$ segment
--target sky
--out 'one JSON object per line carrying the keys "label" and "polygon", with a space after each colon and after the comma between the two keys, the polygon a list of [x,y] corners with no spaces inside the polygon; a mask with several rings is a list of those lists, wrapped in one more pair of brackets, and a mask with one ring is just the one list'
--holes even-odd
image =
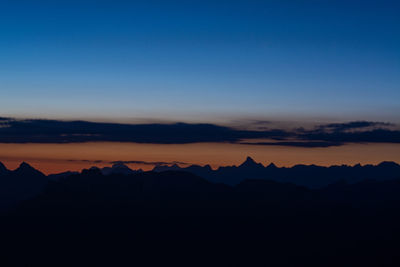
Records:
{"label": "sky", "polygon": [[194,122],[221,122],[234,119],[263,118],[278,120],[370,120],[400,122],[400,3],[395,1],[158,1],[11,1],[0,1],[0,110],[2,116],[26,118],[83,119],[106,121],[160,120]]}
{"label": "sky", "polygon": [[238,164],[249,155],[264,163],[273,162],[283,167],[298,163],[327,165],[334,164],[377,163],[386,160],[399,162],[400,122],[400,1],[376,0],[316,1],[197,0],[185,1],[124,1],[84,0],[34,1],[2,0],[0,4],[0,160],[13,169],[23,160],[35,163],[40,170],[47,173],[78,169],[95,164],[108,165],[115,161],[127,161],[134,167],[150,169],[159,163],[210,164],[214,167]]}

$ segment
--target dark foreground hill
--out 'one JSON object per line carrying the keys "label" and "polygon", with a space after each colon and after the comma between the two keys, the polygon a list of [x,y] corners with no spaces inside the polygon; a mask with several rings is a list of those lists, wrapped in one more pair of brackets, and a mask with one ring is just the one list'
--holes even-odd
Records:
{"label": "dark foreground hill", "polygon": [[318,266],[400,266],[400,232],[399,227],[400,181],[395,179],[382,181],[364,181],[357,183],[338,182],[321,189],[311,189],[293,184],[264,180],[246,180],[234,186],[213,183],[188,172],[175,171],[104,175],[98,168],[49,180],[44,192],[27,199],[2,215],[0,225],[2,266]]}

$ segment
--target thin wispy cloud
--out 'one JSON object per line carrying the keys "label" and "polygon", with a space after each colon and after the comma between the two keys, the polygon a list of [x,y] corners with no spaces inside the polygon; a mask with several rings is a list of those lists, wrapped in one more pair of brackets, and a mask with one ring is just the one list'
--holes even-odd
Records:
{"label": "thin wispy cloud", "polygon": [[151,166],[164,165],[172,165],[176,164],[183,165],[190,165],[191,163],[179,161],[153,161],[133,160],[119,160],[115,161],[99,160],[78,159],[77,159],[68,159],[65,161],[70,162],[80,163],[101,164],[130,164],[147,165]]}

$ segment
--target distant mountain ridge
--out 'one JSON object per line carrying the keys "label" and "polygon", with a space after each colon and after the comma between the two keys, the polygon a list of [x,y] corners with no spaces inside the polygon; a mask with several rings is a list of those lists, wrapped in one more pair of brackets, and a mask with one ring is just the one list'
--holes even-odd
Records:
{"label": "distant mountain ridge", "polygon": [[140,170],[142,169],[137,170],[133,170],[121,162],[117,162],[112,165],[112,167],[105,167],[101,169],[101,171],[103,175],[118,174],[122,174],[127,175],[139,173],[144,171]]}
{"label": "distant mountain ridge", "polygon": [[377,165],[372,165],[368,164],[363,166],[359,164],[352,166],[345,165],[337,166],[336,165],[328,167],[313,165],[296,165],[292,167],[278,167],[271,162],[267,167],[260,163],[255,162],[251,157],[247,157],[245,161],[240,166],[230,166],[220,167],[214,171],[209,165],[202,166],[196,165],[192,165],[188,167],[180,167],[177,165],[168,166],[164,165],[156,166],[153,170],[154,172],[171,171],[185,171],[195,174],[213,182],[235,185],[247,179],[253,179],[270,180],[280,182],[287,182],[312,188],[320,188],[342,180],[350,183],[354,183],[366,180],[375,180],[380,181],[396,179],[400,179],[400,165],[394,162],[383,162]]}
{"label": "distant mountain ridge", "polygon": [[[313,165],[304,165],[300,164],[292,167],[277,167],[273,162],[266,166],[261,163],[257,163],[254,159],[248,156],[243,163],[237,166],[223,166],[213,170],[210,165],[201,166],[199,165],[193,165],[186,167],[181,167],[177,164],[169,165],[157,165],[152,170],[153,172],[176,171],[182,171],[191,173],[201,177],[211,182],[235,185],[247,179],[253,179],[270,180],[278,182],[291,183],[312,188],[320,188],[339,181],[345,181],[348,183],[354,183],[366,180],[373,180],[382,181],[396,179],[400,179],[400,165],[394,162],[384,161],[377,165],[368,164],[364,165],[357,164],[353,166],[345,165],[334,165],[329,167]],[[96,167],[91,167],[99,170],[104,175],[121,174],[126,175],[137,174],[143,172],[143,170],[134,170],[130,168],[122,162],[118,162],[109,167],[104,167],[100,169]],[[43,174],[24,162],[14,171],[8,170],[0,161],[0,177],[12,174],[15,175],[22,175],[26,173],[30,175],[34,174],[39,176]],[[67,177],[76,174],[80,172],[66,171],[68,172],[48,175],[49,180],[56,180]]]}
{"label": "distant mountain ridge", "polygon": [[74,172],[70,171],[46,176],[28,164],[24,162],[15,170],[8,170],[0,161],[0,208],[9,207],[21,201],[35,196],[42,192],[50,181],[61,181],[73,176],[78,176],[82,173],[92,171],[106,177],[116,175],[122,175],[130,178],[142,173],[158,173],[171,172],[178,173],[180,172],[189,173],[213,183],[235,186],[249,180],[259,180],[290,184],[311,188],[323,188],[333,184],[344,182],[348,184],[353,184],[369,180],[380,182],[400,179],[400,165],[393,162],[383,162],[377,165],[363,165],[358,164],[353,166],[346,165],[325,167],[313,165],[296,165],[290,168],[284,167],[277,167],[272,163],[266,166],[253,160],[251,157],[247,157],[245,161],[238,166],[230,166],[220,167],[214,171],[209,165],[202,166],[194,165],[186,167],[181,167],[176,164],[168,166],[164,165],[155,166],[151,172],[143,172],[141,169],[137,170],[133,170],[121,162],[116,163],[111,167],[99,168],[95,167],[79,172]]}
{"label": "distant mountain ridge", "polygon": [[[365,165],[357,164],[353,166],[345,165],[334,165],[329,167],[313,165],[304,165],[300,164],[292,167],[277,167],[273,162],[266,166],[261,163],[256,162],[253,158],[247,157],[243,163],[237,166],[223,166],[213,170],[210,165],[193,165],[186,167],[181,167],[177,164],[169,165],[157,165],[151,171],[155,172],[176,171],[188,172],[196,175],[214,183],[223,183],[229,185],[236,185],[248,179],[267,180],[286,183],[290,183],[311,188],[321,188],[340,181],[344,181],[348,183],[354,183],[366,180],[370,180],[383,181],[387,180],[400,179],[400,165],[394,162],[384,161],[377,165],[373,165],[369,164]],[[17,176],[21,176],[25,175],[32,176],[46,176],[23,161],[15,171],[8,170],[0,161],[0,179],[4,176],[12,175]],[[120,174],[125,175],[131,175],[144,172],[142,169],[134,170],[130,168],[122,162],[118,162],[109,167],[102,168],[94,167],[90,169],[97,169],[104,175]],[[58,180],[73,175],[79,174],[79,172],[71,171],[61,173],[48,175],[48,180]]]}

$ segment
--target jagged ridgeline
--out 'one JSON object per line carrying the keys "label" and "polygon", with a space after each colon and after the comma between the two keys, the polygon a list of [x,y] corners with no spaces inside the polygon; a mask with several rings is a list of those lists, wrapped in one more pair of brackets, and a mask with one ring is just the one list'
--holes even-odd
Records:
{"label": "jagged ridgeline", "polygon": [[[57,174],[45,175],[24,162],[15,170],[8,170],[4,165],[0,163],[0,204],[3,209],[16,204],[22,201],[36,196],[43,192],[48,185],[72,180],[76,183],[83,182],[85,177],[90,173],[100,177],[104,176],[104,184],[120,182],[122,188],[125,183],[143,179],[145,182],[145,177],[166,177],[172,181],[163,181],[177,187],[182,186],[193,177],[197,177],[203,181],[214,184],[223,184],[235,187],[245,184],[250,180],[271,181],[305,187],[311,189],[320,189],[333,184],[341,183],[354,184],[366,181],[382,182],[400,179],[400,165],[393,162],[383,162],[377,165],[358,165],[350,166],[344,165],[327,167],[312,165],[297,165],[290,168],[283,167],[279,168],[272,163],[267,166],[256,162],[252,158],[248,157],[241,165],[237,166],[220,167],[214,170],[209,165],[203,166],[194,165],[187,167],[181,167],[176,164],[172,165],[158,165],[150,172],[145,172],[141,170],[132,170],[121,162],[117,162],[110,167],[99,168],[95,167],[79,172],[66,172]],[[146,181],[146,190],[151,190],[152,186],[157,187],[157,182],[150,183]],[[183,179],[178,182],[174,181],[174,176],[183,177],[188,176],[188,180]]]}

